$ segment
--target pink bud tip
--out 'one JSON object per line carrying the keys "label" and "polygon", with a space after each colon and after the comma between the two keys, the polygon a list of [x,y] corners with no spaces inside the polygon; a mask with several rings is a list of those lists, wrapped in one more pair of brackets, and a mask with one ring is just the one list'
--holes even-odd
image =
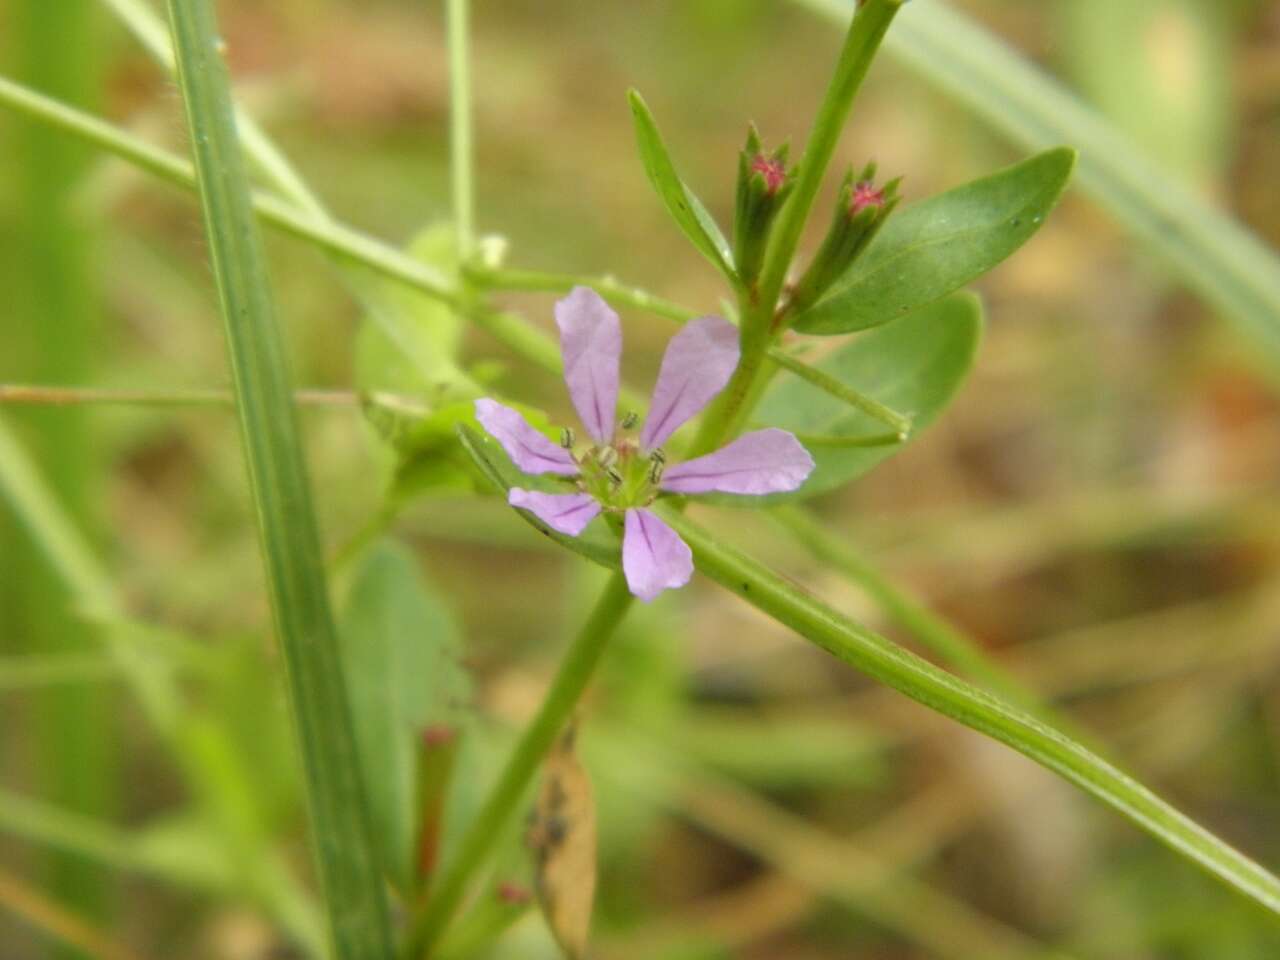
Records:
{"label": "pink bud tip", "polygon": [[883,207],[885,203],[884,191],[875,187],[871,181],[861,181],[854,186],[850,208],[850,214],[855,216],[863,210],[869,207]]}
{"label": "pink bud tip", "polygon": [[427,748],[444,746],[452,741],[456,735],[456,730],[450,726],[439,724],[425,727],[421,734],[422,744]]}
{"label": "pink bud tip", "polygon": [[782,163],[778,160],[769,158],[762,155],[758,155],[752,160],[750,168],[752,173],[760,173],[764,179],[767,191],[771,196],[786,182],[786,172]]}
{"label": "pink bud tip", "polygon": [[521,905],[530,901],[530,894],[527,889],[513,882],[503,882],[498,887],[496,892],[497,896],[502,902],[513,905]]}

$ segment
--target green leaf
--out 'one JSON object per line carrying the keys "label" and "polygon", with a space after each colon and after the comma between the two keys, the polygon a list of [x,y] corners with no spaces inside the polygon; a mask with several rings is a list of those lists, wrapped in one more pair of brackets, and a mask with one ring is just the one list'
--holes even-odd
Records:
{"label": "green leaf", "polygon": [[1069,178],[1075,161],[1075,151],[1058,147],[996,173],[908,207],[891,217],[873,244],[832,292],[796,318],[794,328],[805,333],[831,335],[871,328],[908,314],[957,290],[1003,261],[1035,234],[1057,202]]}
{"label": "green leaf", "polygon": [[628,96],[633,115],[639,151],[647,176],[677,224],[694,246],[733,283],[737,282],[730,246],[712,217],[695,195],[680,179],[656,124],[644,100],[636,90],[630,90]]}
{"label": "green leaf", "polygon": [[[450,305],[431,299],[399,283],[353,267],[345,271],[347,281],[366,308],[366,320],[357,336],[355,366],[357,383],[363,388],[419,392],[466,384],[466,376],[455,366],[465,321]],[[434,223],[417,234],[405,253],[437,271],[451,282],[457,280],[458,264],[453,229],[449,223]]]}
{"label": "green leaf", "polygon": [[457,726],[469,695],[470,679],[459,664],[460,636],[457,625],[445,602],[423,579],[416,559],[410,551],[389,541],[380,541],[364,557],[350,589],[341,623],[342,651],[361,765],[383,863],[396,885],[409,890],[413,874],[412,859],[416,826],[415,775],[419,738],[425,727],[437,725]]}
{"label": "green leaf", "polygon": [[[1067,141],[1082,152],[1076,182],[1148,249],[1163,260],[1170,273],[1237,325],[1237,331],[1257,349],[1251,353],[1275,377],[1280,368],[1280,259],[1264,241],[1209,200],[1172,177],[1162,159],[1144,154],[1066,87],[966,15],[936,0],[909,4],[887,39],[886,51],[958,105],[1025,149],[1036,150]],[[848,22],[849,0],[795,0],[840,24]]]}
{"label": "green leaf", "polygon": [[[909,440],[930,424],[951,400],[972,365],[982,326],[981,304],[976,296],[961,293],[859,337],[817,364],[819,370],[912,417],[913,428]],[[799,435],[863,438],[884,432],[878,421],[799,379],[791,378],[779,382],[766,396],[754,416],[758,422],[791,430]],[[818,466],[800,491],[763,498],[770,502],[809,497],[849,483],[901,449],[902,444],[873,446],[842,445],[830,441],[808,447]],[[731,501],[742,505],[759,504],[762,498],[735,498]]]}

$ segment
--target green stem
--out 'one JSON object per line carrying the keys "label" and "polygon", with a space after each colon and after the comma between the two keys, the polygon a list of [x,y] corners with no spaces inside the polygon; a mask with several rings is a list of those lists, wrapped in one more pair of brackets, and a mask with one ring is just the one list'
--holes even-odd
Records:
{"label": "green stem", "polygon": [[[235,399],[231,391],[209,388],[165,389],[132,389],[61,387],[15,384],[0,384],[0,404],[51,406],[116,405],[155,407],[234,407]],[[361,393],[350,390],[301,389],[294,392],[294,403],[304,406],[329,407],[355,407],[362,402]],[[380,398],[390,402],[412,403],[414,398],[393,394],[375,393],[370,396],[376,401]]]}
{"label": "green stem", "polygon": [[930,708],[1009,746],[1106,803],[1159,840],[1275,914],[1280,914],[1280,879],[1203,828],[1124,773],[1036,717],[987,694],[861,626],[814,597],[802,592],[765,566],[717,540],[673,510],[661,510],[664,518],[692,548],[697,570],[843,662]]}
{"label": "green stem", "polygon": [[356,750],[322,562],[322,554],[296,422],[283,342],[278,328],[233,117],[226,67],[222,60],[211,0],[170,0],[169,7],[180,87],[186,108],[212,264],[221,302],[246,459],[252,488],[271,604],[282,647],[307,782],[313,841],[336,955],[340,960],[375,960],[392,954],[385,890],[356,759]]}
{"label": "green stem", "polygon": [[945,662],[1012,702],[1048,719],[1052,712],[1042,699],[1026,687],[1014,676],[984,653],[976,643],[905,590],[896,586],[855,548],[845,540],[836,536],[809,511],[795,505],[784,505],[769,512],[779,525],[812,552],[814,556],[862,587],[889,616]]}
{"label": "green stem", "polygon": [[577,286],[591,287],[611,304],[637,308],[682,324],[699,316],[698,312],[634,286],[622,284],[610,275],[599,276],[566,274],[529,270],[504,269],[497,270],[471,270],[468,275],[476,285],[487,289],[565,293]]}
{"label": "green stem", "polygon": [[500,777],[479,813],[471,822],[455,856],[432,891],[427,907],[414,921],[402,955],[409,960],[428,955],[439,939],[466,891],[468,880],[489,856],[505,825],[510,821],[540,762],[568,721],[594,671],[607,642],[630,607],[632,598],[623,575],[614,573],[589,618],[565,656],[535,718],[523,732]]}
{"label": "green stem", "polygon": [[[303,210],[325,220],[327,215],[322,205],[287,159],[275,146],[249,114],[238,107],[234,107],[237,130],[246,152],[254,161],[259,170],[287,197]],[[176,68],[172,48],[165,23],[144,0],[101,0],[121,21],[160,66],[172,74]]]}
{"label": "green stem", "polygon": [[799,165],[799,171],[794,191],[779,216],[767,254],[759,285],[758,309],[761,321],[770,323],[804,227],[856,95],[891,23],[904,0],[864,0],[851,20],[836,68],[816,118]]}
{"label": "green stem", "polygon": [[[258,195],[253,200],[253,210],[268,224],[286,233],[308,240],[321,249],[344,259],[360,263],[381,274],[397,280],[440,302],[456,306],[457,298],[445,277],[419,260],[350,228],[318,218],[272,196]],[[0,103],[48,123],[116,155],[166,181],[186,189],[196,189],[195,172],[188,162],[166,150],[150,145],[110,124],[6,79],[0,77]]]}
{"label": "green stem", "polygon": [[454,221],[459,257],[464,262],[468,259],[474,243],[473,227],[474,205],[473,182],[472,95],[468,34],[469,16],[469,0],[446,0],[446,11],[449,63],[450,97],[450,166]]}

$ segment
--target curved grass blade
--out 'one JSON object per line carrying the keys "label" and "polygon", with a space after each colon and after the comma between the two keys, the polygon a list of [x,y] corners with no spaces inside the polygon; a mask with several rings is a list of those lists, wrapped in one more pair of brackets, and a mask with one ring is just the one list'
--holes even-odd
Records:
{"label": "curved grass blade", "polygon": [[737,283],[730,246],[712,217],[695,195],[680,179],[652,115],[640,94],[632,89],[627,95],[634,119],[638,147],[647,176],[675,221],[693,245],[733,283]]}
{"label": "curved grass blade", "polygon": [[285,658],[293,708],[306,773],[316,859],[327,905],[334,950],[339,960],[391,958],[392,947],[385,893],[359,770],[357,752],[322,562],[322,553],[299,437],[281,333],[278,327],[232,112],[227,71],[221,57],[212,0],[170,0],[169,8],[178,73],[190,131],[210,253],[221,304],[272,609]]}
{"label": "curved grass blade", "polygon": [[803,333],[829,335],[846,333],[878,326],[936,301],[966,285],[1010,256],[1036,233],[1063,193],[1075,161],[1075,151],[1058,147],[1000,171],[912,205],[893,216],[849,274],[824,298],[797,316],[793,327]]}

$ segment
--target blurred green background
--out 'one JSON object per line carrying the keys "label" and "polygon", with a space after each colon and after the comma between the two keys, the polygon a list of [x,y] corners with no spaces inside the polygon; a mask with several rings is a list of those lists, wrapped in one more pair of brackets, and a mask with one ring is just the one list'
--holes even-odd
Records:
{"label": "blurred green background", "polygon": [[[972,380],[932,432],[863,480],[817,504],[828,525],[963,629],[1179,807],[1265,864],[1280,863],[1280,424],[1276,371],[1087,199],[1073,191],[1034,242],[980,283],[990,321]],[[851,673],[726,596],[697,585],[632,616],[584,711],[603,830],[595,954],[603,959],[1042,957],[1250,960],[1280,955],[1276,924],[1031,763]],[[56,670],[0,667],[0,958],[61,956],[40,906],[82,917],[104,958],[260,958],[292,956],[314,924],[297,776],[233,417],[220,408],[0,408],[91,542],[131,616],[156,628],[129,641],[172,676],[212,730],[207,751],[181,756],[157,733],[9,509],[0,510],[0,661],[44,657]],[[474,9],[478,227],[508,237],[512,264],[575,273],[606,273],[708,311],[717,308],[719,279],[684,243],[648,187],[634,149],[625,89],[643,90],[688,181],[727,223],[738,147],[749,120],[771,141],[802,142],[840,42],[840,29],[796,5],[762,0],[656,0],[643,4],[492,0]],[[161,389],[226,385],[226,361],[193,201],[43,128],[0,114],[0,382]],[[448,214],[447,73],[440,4],[392,0],[226,0],[219,5],[238,93],[342,220],[399,244]],[[960,7],[1078,91],[1168,170],[1280,246],[1280,6],[1267,0],[967,0]],[[539,540],[496,502],[432,496],[413,503],[394,526],[431,584],[432,616],[454,624],[475,684],[476,717],[464,769],[474,794],[537,697],[599,579]],[[0,71],[183,150],[176,88],[96,1],[9,0],[0,9]],[[1019,158],[1000,137],[887,57],[875,67],[836,160],[903,175],[910,202]],[[313,250],[270,236],[273,277],[300,385],[351,386],[360,311]],[[384,466],[356,410],[316,409],[302,415],[322,526],[332,551],[359,534],[381,508]],[[838,606],[909,642],[864,595],[753,513],[699,514]],[[471,361],[498,361],[507,392],[567,413],[562,388],[477,332],[466,341]],[[627,313],[627,373],[649,382],[669,326]],[[496,958],[557,955],[533,913],[491,951]],[[549,328],[551,297],[510,297],[509,302]],[[496,876],[528,883],[516,835]]]}

